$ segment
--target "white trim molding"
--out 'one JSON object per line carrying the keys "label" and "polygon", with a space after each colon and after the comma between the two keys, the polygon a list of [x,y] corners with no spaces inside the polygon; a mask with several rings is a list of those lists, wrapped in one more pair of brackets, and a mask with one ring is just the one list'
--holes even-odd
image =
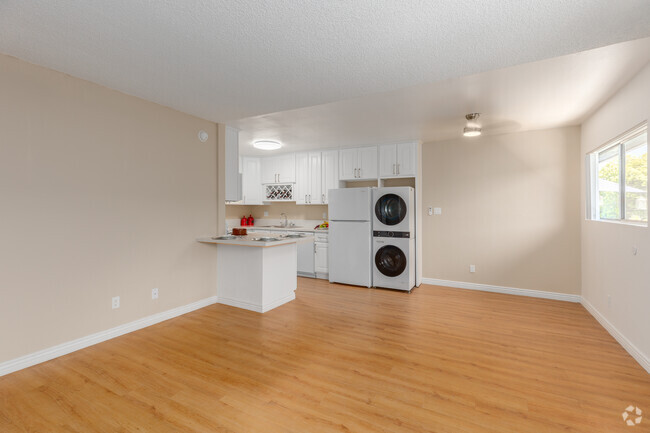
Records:
{"label": "white trim molding", "polygon": [[86,336],[7,361],[0,363],[0,376],[2,376],[73,352],[111,339],[170,319],[213,304],[217,303],[217,297],[213,296],[199,301],[149,316],[103,331]]}
{"label": "white trim molding", "polygon": [[476,283],[454,281],[430,278],[423,278],[422,282],[426,284],[472,290],[482,291],[532,297],[572,302],[578,303],[581,302],[581,295],[552,292],[536,290],[507,287]]}
{"label": "white trim molding", "polygon": [[648,373],[650,373],[650,357],[642,352],[631,342],[588,301],[583,296],[581,302],[584,307],[609,333]]}
{"label": "white trim molding", "polygon": [[244,301],[234,299],[230,298],[220,297],[218,303],[226,305],[260,313],[264,313],[269,311],[279,306],[291,301],[295,299],[295,292],[293,292],[285,297],[269,303],[262,305],[252,303]]}

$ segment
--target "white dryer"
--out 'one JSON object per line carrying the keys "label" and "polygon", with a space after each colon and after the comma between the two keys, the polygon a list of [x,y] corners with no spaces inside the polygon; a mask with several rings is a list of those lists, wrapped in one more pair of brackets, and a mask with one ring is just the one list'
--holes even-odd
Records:
{"label": "white dryer", "polygon": [[414,264],[415,256],[415,239],[411,238],[409,232],[373,231],[373,284],[375,287],[388,288],[409,291],[415,286],[415,268]]}
{"label": "white dryer", "polygon": [[373,214],[373,231],[410,232],[412,238],[415,231],[414,218],[415,211],[414,206],[414,189],[411,187],[386,187],[384,188],[378,188],[373,190],[372,210]]}

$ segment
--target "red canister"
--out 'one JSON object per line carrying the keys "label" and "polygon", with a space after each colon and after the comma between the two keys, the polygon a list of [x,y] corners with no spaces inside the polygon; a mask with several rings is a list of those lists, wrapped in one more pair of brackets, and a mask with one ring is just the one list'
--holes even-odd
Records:
{"label": "red canister", "polygon": [[247,224],[247,219],[244,215],[241,219],[240,224],[241,226],[245,226],[249,224]]}
{"label": "red canister", "polygon": [[250,226],[254,226],[254,217],[253,219],[252,215],[249,215],[247,222],[248,225]]}

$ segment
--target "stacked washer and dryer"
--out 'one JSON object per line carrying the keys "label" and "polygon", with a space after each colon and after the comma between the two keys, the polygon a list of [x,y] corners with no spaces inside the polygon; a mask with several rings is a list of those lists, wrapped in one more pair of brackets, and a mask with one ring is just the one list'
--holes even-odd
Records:
{"label": "stacked washer and dryer", "polygon": [[409,291],[415,286],[415,246],[414,189],[410,187],[389,187],[373,189],[373,196],[373,286]]}
{"label": "stacked washer and dryer", "polygon": [[414,189],[410,187],[366,188],[333,189],[329,191],[329,214],[330,218],[329,237],[329,281],[370,287],[378,287],[409,291],[415,286],[415,212]]}

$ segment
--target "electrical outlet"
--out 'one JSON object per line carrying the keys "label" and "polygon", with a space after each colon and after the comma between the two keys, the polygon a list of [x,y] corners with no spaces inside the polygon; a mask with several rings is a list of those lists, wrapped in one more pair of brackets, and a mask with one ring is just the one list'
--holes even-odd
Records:
{"label": "electrical outlet", "polygon": [[266,217],[270,216],[269,215],[268,211],[264,211],[264,214],[262,214]]}
{"label": "electrical outlet", "polygon": [[428,207],[428,208],[427,212],[429,216],[433,215],[433,209],[432,207]]}
{"label": "electrical outlet", "polygon": [[442,209],[438,207],[437,207],[435,208],[434,209],[434,215],[441,215],[442,213]]}
{"label": "electrical outlet", "polygon": [[632,249],[632,254],[636,256],[638,252],[638,249],[635,245]]}
{"label": "electrical outlet", "polygon": [[475,270],[475,265],[470,265],[469,267],[470,273],[474,273],[476,269]]}
{"label": "electrical outlet", "polygon": [[159,289],[157,288],[153,288],[152,291],[152,299],[158,299],[159,295]]}
{"label": "electrical outlet", "polygon": [[118,296],[112,298],[112,309],[116,309],[120,307],[120,297]]}

